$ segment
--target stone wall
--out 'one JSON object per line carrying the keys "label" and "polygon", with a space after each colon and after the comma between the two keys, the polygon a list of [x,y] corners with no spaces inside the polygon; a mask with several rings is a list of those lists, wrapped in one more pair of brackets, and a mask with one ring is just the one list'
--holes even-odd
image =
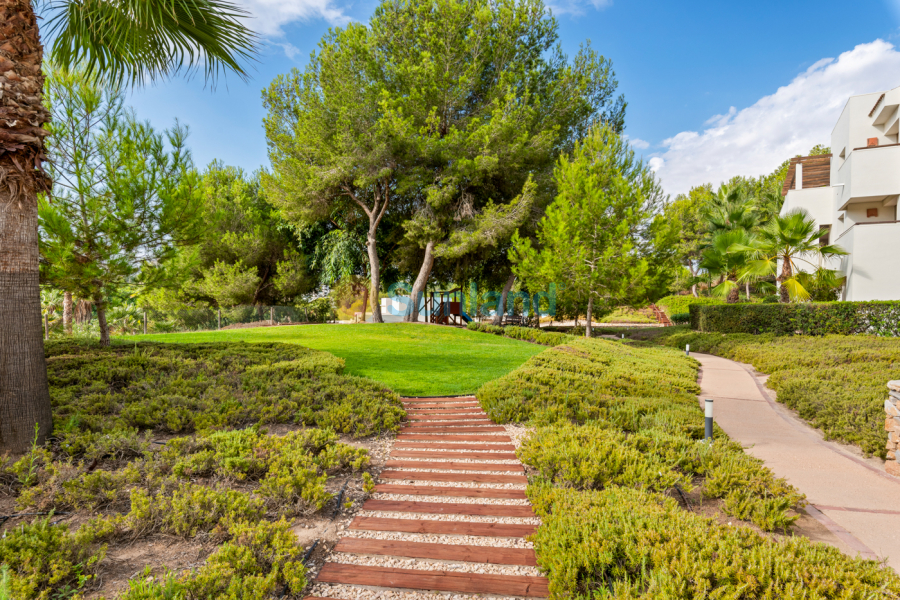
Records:
{"label": "stone wall", "polygon": [[885,409],[887,416],[885,423],[885,428],[888,432],[887,453],[887,460],[885,464],[885,468],[888,473],[896,476],[900,476],[900,380],[888,382],[889,395],[885,403]]}

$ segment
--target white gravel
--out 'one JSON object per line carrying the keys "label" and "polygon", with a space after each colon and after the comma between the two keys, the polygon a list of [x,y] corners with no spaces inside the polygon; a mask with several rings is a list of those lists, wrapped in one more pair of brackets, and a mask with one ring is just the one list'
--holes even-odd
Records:
{"label": "white gravel", "polygon": [[411,457],[401,456],[395,457],[391,456],[390,460],[409,462],[438,462],[442,461],[477,464],[508,464],[517,465],[521,463],[515,458],[504,459],[472,459],[458,458],[444,459],[437,457]]}
{"label": "white gravel", "polygon": [[524,427],[512,424],[503,425],[506,430],[506,432],[513,441],[513,443],[518,450],[530,435],[535,431],[535,427]]}
{"label": "white gravel", "polygon": [[486,504],[516,506],[530,506],[530,502],[526,499],[482,498],[446,496],[434,496],[414,495],[376,493],[371,498],[381,500],[400,501],[433,502],[467,504]]}
{"label": "white gravel", "polygon": [[470,482],[453,482],[433,481],[427,480],[423,481],[409,480],[383,480],[378,482],[393,485],[409,485],[433,487],[452,487],[475,488],[506,489],[511,489],[524,490],[526,486],[524,483],[492,483]]}
{"label": "white gravel", "polygon": [[[416,591],[404,591],[388,590],[381,588],[369,588],[353,586],[322,584],[315,584],[311,589],[310,595],[345,600],[483,600],[483,598],[492,596]],[[506,598],[521,598],[510,596],[502,596]]]}

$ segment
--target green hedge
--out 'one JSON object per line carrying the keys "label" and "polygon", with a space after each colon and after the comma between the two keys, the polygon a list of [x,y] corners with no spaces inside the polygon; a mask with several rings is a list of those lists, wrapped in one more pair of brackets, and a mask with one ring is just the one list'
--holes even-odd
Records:
{"label": "green hedge", "polygon": [[511,326],[496,326],[491,324],[472,321],[466,326],[469,330],[493,334],[547,346],[555,346],[564,343],[573,337],[563,333],[544,331],[538,328]]}
{"label": "green hedge", "polygon": [[687,295],[677,295],[669,296],[659,299],[655,304],[667,314],[670,318],[676,314],[689,312],[689,307],[693,305],[721,305],[725,303],[722,299],[711,297],[697,297],[689,294]]}
{"label": "green hedge", "polygon": [[872,334],[895,337],[900,336],[900,301],[875,301],[871,302],[841,302],[774,304],[743,304],[712,306],[691,305],[690,309],[692,329],[703,332],[728,333],[748,333],[752,334],[771,333],[778,335]]}

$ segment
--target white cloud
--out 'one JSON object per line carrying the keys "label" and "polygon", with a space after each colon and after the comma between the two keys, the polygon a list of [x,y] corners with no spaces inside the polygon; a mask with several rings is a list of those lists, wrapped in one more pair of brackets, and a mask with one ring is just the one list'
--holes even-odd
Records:
{"label": "white cloud", "polygon": [[545,3],[555,16],[566,14],[573,15],[581,15],[585,14],[586,5],[590,5],[597,10],[602,10],[612,5],[614,0],[550,0]]}
{"label": "white cloud", "polygon": [[634,149],[642,150],[650,147],[650,143],[646,141],[639,138],[631,138],[628,134],[622,135]]}
{"label": "white cloud", "polygon": [[281,47],[285,54],[289,59],[294,60],[300,53],[300,49],[296,47],[289,43],[274,43],[274,45]]}
{"label": "white cloud", "polygon": [[319,19],[325,20],[331,25],[344,25],[351,20],[344,12],[343,8],[337,6],[330,0],[243,0],[241,3],[251,16],[247,23],[254,31],[266,38],[278,38],[284,35],[284,27],[291,23],[298,22],[306,22]]}
{"label": "white cloud", "polygon": [[716,185],[736,175],[756,176],[770,172],[787,158],[804,153],[818,143],[829,144],[831,132],[849,96],[891,89],[900,85],[900,52],[891,44],[880,39],[870,43],[860,45],[834,59],[820,60],[773,94],[762,98],[751,106],[739,110],[733,107],[725,114],[710,117],[703,132],[685,131],[663,141],[664,151],[654,155],[649,164],[655,166],[667,192],[674,194],[688,191],[691,186],[710,182]]}

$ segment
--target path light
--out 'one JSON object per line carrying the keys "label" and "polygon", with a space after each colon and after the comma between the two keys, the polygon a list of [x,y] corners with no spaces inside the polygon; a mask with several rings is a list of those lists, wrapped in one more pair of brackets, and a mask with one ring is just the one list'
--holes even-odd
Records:
{"label": "path light", "polygon": [[713,399],[705,399],[705,439],[711,442],[713,437]]}
{"label": "path light", "polygon": [[686,356],[689,356],[690,354],[690,345],[688,344],[686,344],[685,352]]}

